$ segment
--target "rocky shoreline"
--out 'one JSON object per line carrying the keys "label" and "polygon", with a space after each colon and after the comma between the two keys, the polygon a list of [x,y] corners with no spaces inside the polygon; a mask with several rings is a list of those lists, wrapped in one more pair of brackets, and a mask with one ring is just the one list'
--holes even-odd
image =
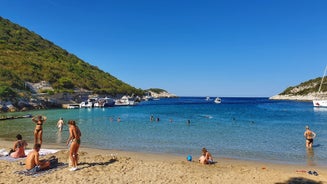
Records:
{"label": "rocky shoreline", "polygon": [[[44,95],[37,94],[40,96],[38,97],[34,96],[33,98],[27,98],[13,99],[5,101],[0,101],[0,113],[13,112],[22,112],[32,110],[43,109],[64,108],[65,105],[70,104],[77,104],[82,103],[83,99],[79,98],[76,98],[76,96],[80,96],[79,97],[83,96],[84,100],[86,99],[87,99],[90,94],[86,93],[82,95],[82,94],[71,94],[61,93],[63,94],[47,95],[42,94]],[[156,93],[152,91],[150,91],[152,97],[155,98],[174,98],[179,97],[173,94],[169,93],[165,91],[164,92]]]}
{"label": "rocky shoreline", "polygon": [[327,99],[327,93],[323,92],[319,93],[310,93],[306,95],[296,95],[288,94],[284,95],[278,94],[280,95],[275,95],[269,98],[269,99],[274,100],[286,100],[303,101],[309,101],[323,99]]}
{"label": "rocky shoreline", "polygon": [[300,95],[275,95],[271,97],[268,98],[271,100],[287,100],[302,101],[311,101],[316,98],[315,97],[315,96],[308,95],[304,96]]}

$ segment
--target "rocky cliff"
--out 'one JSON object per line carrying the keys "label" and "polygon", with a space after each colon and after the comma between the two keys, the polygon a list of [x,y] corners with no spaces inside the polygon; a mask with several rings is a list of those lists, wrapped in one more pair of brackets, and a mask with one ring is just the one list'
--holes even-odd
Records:
{"label": "rocky cliff", "polygon": [[168,91],[164,91],[157,93],[157,92],[149,91],[152,97],[155,98],[175,98],[178,97],[174,94],[166,92]]}

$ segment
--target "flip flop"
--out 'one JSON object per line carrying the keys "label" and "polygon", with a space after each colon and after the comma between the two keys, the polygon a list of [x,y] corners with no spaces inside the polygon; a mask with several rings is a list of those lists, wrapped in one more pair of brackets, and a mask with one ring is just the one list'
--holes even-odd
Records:
{"label": "flip flop", "polygon": [[312,175],[314,173],[312,171],[308,171],[308,174]]}
{"label": "flip flop", "polygon": [[318,174],[315,170],[313,173],[313,175],[318,176]]}

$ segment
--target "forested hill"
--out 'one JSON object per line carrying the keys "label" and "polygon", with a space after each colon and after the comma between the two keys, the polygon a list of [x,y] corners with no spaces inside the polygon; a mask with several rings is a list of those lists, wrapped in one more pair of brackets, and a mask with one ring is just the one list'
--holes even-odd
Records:
{"label": "forested hill", "polygon": [[286,89],[281,93],[270,98],[271,99],[280,99],[299,100],[312,100],[318,98],[327,98],[327,78],[324,78],[323,82],[321,86],[321,89],[319,93],[318,92],[322,79],[321,77],[318,78],[309,80],[302,83],[296,86],[291,86]]}
{"label": "forested hill", "polygon": [[34,83],[42,81],[46,81],[50,83],[55,90],[55,92],[66,92],[73,91],[73,89],[80,88],[90,90],[100,94],[107,94],[111,95],[124,94],[134,94],[139,95],[143,94],[143,90],[135,88],[127,84],[96,67],[91,65],[65,50],[59,47],[53,43],[32,32],[27,29],[15,24],[4,18],[0,17],[0,87],[8,86],[14,89],[24,89],[24,83],[25,81]]}

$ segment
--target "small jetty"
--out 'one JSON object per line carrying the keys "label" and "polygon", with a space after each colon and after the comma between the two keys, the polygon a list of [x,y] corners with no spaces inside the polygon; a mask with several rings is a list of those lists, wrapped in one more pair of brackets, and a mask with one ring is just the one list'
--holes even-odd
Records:
{"label": "small jetty", "polygon": [[76,109],[80,108],[80,105],[78,104],[64,104],[63,103],[62,108],[71,109]]}
{"label": "small jetty", "polygon": [[19,119],[24,118],[30,118],[34,117],[30,114],[25,114],[27,115],[17,116],[2,116],[0,117],[0,121],[5,120]]}

